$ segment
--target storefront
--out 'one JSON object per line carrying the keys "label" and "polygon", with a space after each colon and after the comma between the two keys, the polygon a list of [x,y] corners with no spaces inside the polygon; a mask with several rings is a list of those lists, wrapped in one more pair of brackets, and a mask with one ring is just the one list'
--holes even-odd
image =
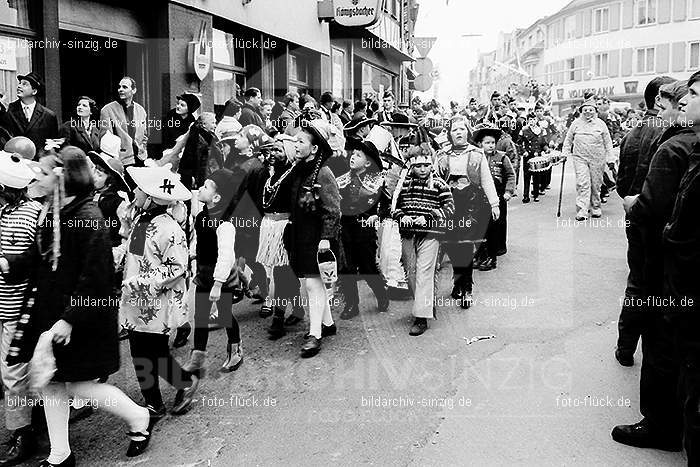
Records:
{"label": "storefront", "polygon": [[18,74],[25,74],[32,70],[34,64],[40,61],[39,49],[31,46],[40,41],[40,31],[39,27],[41,10],[31,5],[29,0],[1,0],[0,5],[0,93],[4,94],[3,100],[6,104],[16,99],[17,82],[16,78]]}

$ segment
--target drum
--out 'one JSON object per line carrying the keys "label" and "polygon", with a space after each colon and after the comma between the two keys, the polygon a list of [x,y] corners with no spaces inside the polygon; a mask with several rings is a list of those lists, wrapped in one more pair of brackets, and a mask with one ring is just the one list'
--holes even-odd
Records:
{"label": "drum", "polygon": [[546,156],[537,156],[532,158],[528,162],[528,167],[530,172],[543,172],[549,169],[551,165],[551,160]]}

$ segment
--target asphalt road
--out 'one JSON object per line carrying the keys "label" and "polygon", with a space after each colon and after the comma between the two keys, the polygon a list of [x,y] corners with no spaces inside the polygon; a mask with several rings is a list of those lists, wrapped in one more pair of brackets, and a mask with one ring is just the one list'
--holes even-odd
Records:
{"label": "asphalt road", "polygon": [[[258,307],[245,302],[236,307],[243,334],[245,361],[237,372],[221,376],[216,370],[223,360],[225,342],[223,330],[211,332],[208,371],[192,411],[183,417],[168,416],[157,427],[149,451],[135,461],[126,460],[126,427],[103,410],[71,427],[71,439],[80,465],[215,466],[248,465],[602,465],[682,465],[684,455],[629,448],[613,442],[609,432],[615,424],[638,422],[639,351],[635,367],[621,368],[613,358],[617,321],[626,275],[624,224],[620,202],[614,193],[599,222],[574,223],[574,173],[568,166],[562,219],[555,218],[560,166],[556,168],[552,188],[540,203],[523,205],[518,197],[509,203],[509,250],[493,272],[475,272],[475,306],[466,312],[448,302],[438,306],[438,319],[422,337],[408,337],[411,320],[409,302],[392,301],[388,314],[377,314],[368,287],[361,285],[361,315],[350,321],[338,321],[339,335],[324,339],[322,353],[308,361],[298,358],[306,327],[299,325],[277,343],[266,340],[267,321],[257,317]],[[140,401],[127,347],[123,345],[123,370],[109,380]],[[451,271],[448,264],[441,272],[440,296],[449,297]],[[165,400],[172,400],[175,391],[164,386]],[[469,343],[473,337],[494,335],[491,339]],[[177,355],[184,360],[188,351],[182,348]]]}

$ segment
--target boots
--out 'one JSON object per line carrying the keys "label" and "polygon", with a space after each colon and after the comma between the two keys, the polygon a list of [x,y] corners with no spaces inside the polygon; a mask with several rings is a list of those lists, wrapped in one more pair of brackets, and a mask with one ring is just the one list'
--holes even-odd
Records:
{"label": "boots", "polygon": [[190,409],[195,394],[199,384],[199,378],[195,372],[192,376],[192,381],[190,387],[178,390],[176,393],[171,414],[174,415],[183,415]]}
{"label": "boots", "polygon": [[183,370],[188,372],[197,373],[200,378],[202,377],[205,370],[205,366],[207,351],[193,350],[190,355],[190,360],[186,364],[182,366]]}
{"label": "boots", "polygon": [[242,343],[233,344],[229,343],[227,346],[227,358],[223,364],[220,370],[222,372],[231,372],[237,370],[243,361],[242,350]]}
{"label": "boots", "polygon": [[27,426],[14,431],[8,443],[9,445],[8,449],[4,456],[0,459],[0,467],[10,466],[21,464],[33,455],[36,448],[36,441],[34,432],[31,426]]}

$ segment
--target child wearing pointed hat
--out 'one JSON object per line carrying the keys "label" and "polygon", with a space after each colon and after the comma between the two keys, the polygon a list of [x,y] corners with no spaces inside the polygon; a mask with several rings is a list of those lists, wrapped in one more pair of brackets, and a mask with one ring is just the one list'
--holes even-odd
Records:
{"label": "child wearing pointed hat", "polygon": [[186,274],[189,260],[187,239],[181,227],[167,210],[173,202],[190,200],[191,193],[168,167],[129,167],[127,171],[136,184],[134,205],[141,211],[128,238],[121,306],[122,326],[128,330],[131,353],[136,373],[145,402],[161,416],[166,412],[159,386],[159,376],[165,379],[178,390],[173,404],[172,413],[178,415],[188,411],[199,382],[198,372],[190,372],[183,369],[170,353],[169,344],[169,335],[178,321],[187,315],[186,298]]}

